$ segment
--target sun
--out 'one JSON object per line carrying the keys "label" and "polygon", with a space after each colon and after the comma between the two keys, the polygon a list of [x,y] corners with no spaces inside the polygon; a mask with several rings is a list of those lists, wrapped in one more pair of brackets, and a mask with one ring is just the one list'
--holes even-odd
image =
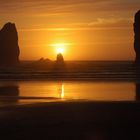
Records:
{"label": "sun", "polygon": [[61,53],[62,55],[64,52],[64,48],[56,48],[56,50],[57,54]]}
{"label": "sun", "polygon": [[64,54],[66,46],[66,44],[64,43],[54,43],[56,44],[51,44],[51,46],[53,46],[57,54],[62,53],[60,54]]}

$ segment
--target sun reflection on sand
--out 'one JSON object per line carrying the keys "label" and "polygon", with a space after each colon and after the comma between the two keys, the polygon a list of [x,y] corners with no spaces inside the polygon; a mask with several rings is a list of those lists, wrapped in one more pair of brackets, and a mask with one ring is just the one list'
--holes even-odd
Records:
{"label": "sun reflection on sand", "polygon": [[63,99],[65,95],[64,90],[64,84],[62,84],[61,89],[61,98]]}
{"label": "sun reflection on sand", "polygon": [[[0,84],[1,96],[5,95],[6,93],[6,99],[11,100],[15,99],[17,103],[22,103],[43,102],[50,102],[60,100],[64,101],[68,99],[80,99],[95,101],[132,101],[139,100],[139,85],[132,82],[105,82],[107,83],[101,82],[85,82],[79,81],[81,82],[73,81],[66,82],[58,81],[60,82],[52,81],[47,81],[49,82],[43,81],[28,81],[24,82],[16,82],[16,87],[6,86],[8,85],[12,85],[6,82],[5,83],[1,82]],[[1,100],[4,97],[0,97]],[[12,84],[13,83],[15,85],[13,80]]]}

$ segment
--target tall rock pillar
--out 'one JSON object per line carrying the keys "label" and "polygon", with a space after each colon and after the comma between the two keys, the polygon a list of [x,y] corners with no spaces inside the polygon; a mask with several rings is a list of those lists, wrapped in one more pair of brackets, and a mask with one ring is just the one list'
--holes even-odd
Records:
{"label": "tall rock pillar", "polygon": [[140,9],[135,15],[134,29],[134,35],[135,33],[134,40],[134,48],[136,53],[136,57],[135,62],[136,64],[140,65]]}
{"label": "tall rock pillar", "polygon": [[17,65],[19,62],[19,54],[20,52],[18,44],[18,35],[17,30],[15,24],[8,22],[10,23],[5,24],[3,28],[0,31],[0,66],[10,66]]}

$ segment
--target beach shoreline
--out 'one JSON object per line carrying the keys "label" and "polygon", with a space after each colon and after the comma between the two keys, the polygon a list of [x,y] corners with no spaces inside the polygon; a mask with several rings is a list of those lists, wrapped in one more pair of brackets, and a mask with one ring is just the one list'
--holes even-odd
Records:
{"label": "beach shoreline", "polygon": [[[76,65],[72,62],[71,66],[69,65],[68,71],[63,70],[61,71],[48,71],[45,69],[33,69],[33,67],[27,69],[25,68],[9,70],[6,71],[0,70],[1,88],[1,95],[0,99],[5,102],[0,107],[0,128],[1,136],[5,139],[21,139],[34,140],[38,139],[61,140],[74,140],[72,139],[81,140],[103,140],[118,139],[122,140],[136,137],[140,139],[139,133],[140,117],[140,105],[139,98],[140,81],[136,69],[132,66],[130,62],[115,63],[113,62],[104,63],[96,62],[91,62],[87,64],[82,62],[76,62]],[[3,97],[6,93],[8,96]],[[82,69],[83,66],[86,69]],[[33,102],[29,101],[33,99]]]}

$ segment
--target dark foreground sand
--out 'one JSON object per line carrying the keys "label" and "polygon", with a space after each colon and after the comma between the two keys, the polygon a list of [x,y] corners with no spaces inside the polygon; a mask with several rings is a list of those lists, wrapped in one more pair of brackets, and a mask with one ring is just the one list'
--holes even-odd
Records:
{"label": "dark foreground sand", "polygon": [[140,139],[140,102],[98,102],[76,101],[68,101],[66,102],[62,102],[42,103],[26,105],[18,105],[14,106],[0,107],[0,136],[2,140],[9,139],[28,140],[35,140],[33,139],[42,140],[59,140],[63,139],[68,140],[108,140],[113,139],[117,140],[124,139],[122,140],[132,139],[130,140]]}

